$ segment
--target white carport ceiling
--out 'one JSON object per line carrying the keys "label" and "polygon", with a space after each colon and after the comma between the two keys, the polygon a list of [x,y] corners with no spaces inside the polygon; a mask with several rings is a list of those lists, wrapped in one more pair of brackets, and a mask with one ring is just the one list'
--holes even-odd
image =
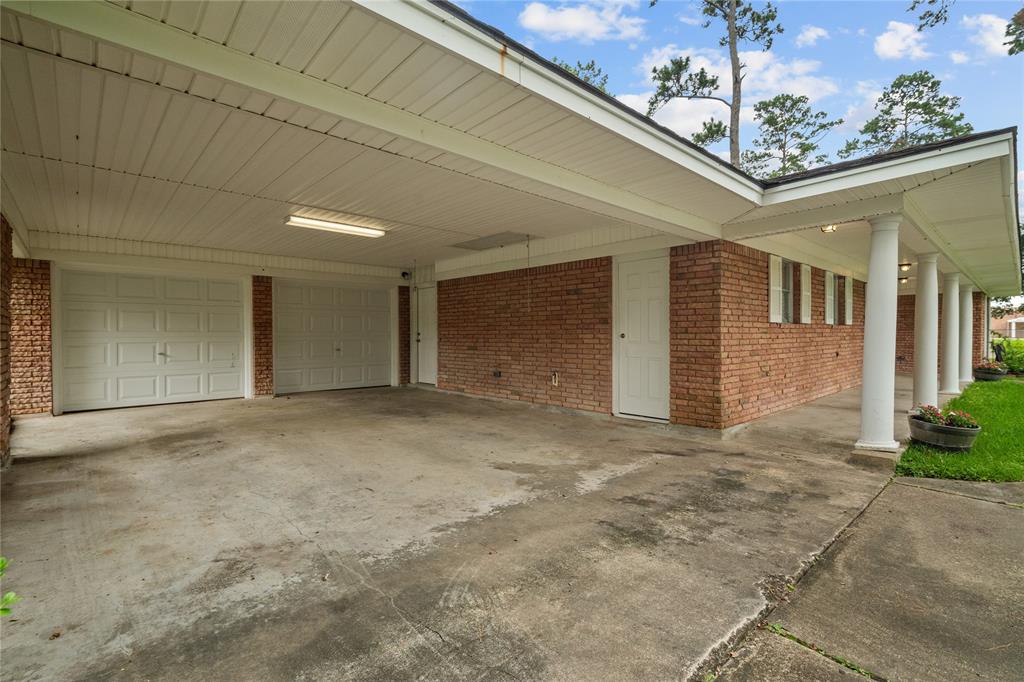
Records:
{"label": "white carport ceiling", "polygon": [[[449,245],[507,230],[545,237],[603,228],[641,227],[697,237],[678,225],[589,198],[405,138],[83,36],[5,9],[3,13],[3,199],[12,221],[33,231],[146,241],[383,265],[405,265],[459,254]],[[747,200],[497,76],[347,4],[267,2],[220,3],[136,2],[127,7],[187,32],[358,93],[523,154],[628,191],[648,202],[716,224],[751,207]],[[284,228],[285,215],[298,211],[314,216],[335,217],[390,230],[385,239],[369,240]]]}

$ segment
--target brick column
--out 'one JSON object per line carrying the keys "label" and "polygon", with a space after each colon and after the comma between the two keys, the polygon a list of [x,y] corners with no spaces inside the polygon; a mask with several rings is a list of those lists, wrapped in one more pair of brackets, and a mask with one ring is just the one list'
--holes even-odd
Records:
{"label": "brick column", "polygon": [[6,465],[10,455],[10,425],[11,421],[10,388],[11,373],[10,360],[10,297],[13,261],[12,229],[4,217],[0,214],[0,466]]}
{"label": "brick column", "polygon": [[255,396],[271,396],[274,392],[273,367],[273,290],[271,277],[254,275],[252,282],[253,310],[253,354],[254,358],[253,375]]}
{"label": "brick column", "polygon": [[401,285],[398,289],[398,298],[399,370],[399,384],[403,385],[410,384],[410,287]]}
{"label": "brick column", "polygon": [[11,269],[10,336],[11,360],[11,376],[10,399],[12,415],[20,415],[52,412],[52,378],[50,280],[50,263],[47,261],[15,258]]}

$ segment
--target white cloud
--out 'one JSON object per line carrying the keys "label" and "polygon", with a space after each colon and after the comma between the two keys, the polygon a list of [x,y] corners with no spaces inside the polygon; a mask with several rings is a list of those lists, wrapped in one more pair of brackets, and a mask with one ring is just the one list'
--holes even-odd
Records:
{"label": "white cloud", "polygon": [[[812,101],[837,93],[838,87],[831,78],[815,75],[821,67],[821,62],[807,59],[786,59],[778,56],[773,52],[754,51],[740,51],[740,59],[746,66],[743,88],[744,98],[752,103],[784,92],[796,95],[807,95]],[[712,75],[718,76],[722,96],[728,97],[731,90],[731,65],[724,51],[707,48],[680,48],[672,43],[649,51],[643,58],[638,67],[646,77],[646,82],[651,83],[650,76],[652,68],[666,64],[673,57],[690,57],[692,70],[704,68]]]}
{"label": "white cloud", "polygon": [[1004,57],[1008,55],[1006,46],[1004,45],[1007,20],[992,14],[981,14],[972,16],[964,16],[960,22],[964,27],[971,30],[973,34],[968,38],[971,42],[980,47],[986,56],[999,56]]}
{"label": "white cloud", "polygon": [[795,43],[798,48],[809,47],[816,45],[819,40],[827,39],[831,36],[828,31],[821,27],[810,25],[804,25],[801,31],[797,37]]}
{"label": "white cloud", "polygon": [[893,59],[908,58],[912,60],[921,60],[933,55],[928,52],[924,33],[919,31],[912,24],[890,20],[887,25],[887,30],[875,38],[874,49],[877,56],[882,59]]}
{"label": "white cloud", "polygon": [[882,89],[877,82],[864,80],[856,83],[854,92],[860,99],[848,105],[843,117],[843,123],[838,129],[842,131],[857,131],[870,119],[876,115],[875,104],[882,93]]}
{"label": "white cloud", "polygon": [[967,63],[969,60],[969,56],[965,52],[959,51],[953,51],[949,53],[949,57],[953,63],[958,65]]}
{"label": "white cloud", "polygon": [[700,18],[684,15],[680,15],[678,18],[681,23],[691,26],[700,26],[703,24],[704,20]]}
{"label": "white cloud", "polygon": [[[814,101],[838,92],[838,87],[832,79],[815,74],[822,67],[819,61],[800,59],[786,60],[770,52],[751,51],[740,53],[741,59],[747,66],[743,83],[743,95],[745,104],[741,109],[741,122],[753,122],[753,104],[781,93],[804,95]],[[651,69],[666,64],[672,57],[689,56],[692,70],[703,68],[719,78],[720,88],[715,94],[728,99],[731,91],[731,71],[729,61],[723,51],[706,48],[681,48],[672,44],[648,51],[637,68],[644,74],[648,92],[620,95],[617,99],[645,114],[652,90]],[[687,138],[701,129],[703,122],[713,117],[728,122],[729,110],[721,101],[675,99],[663,106],[655,115],[655,120]]]}
{"label": "white cloud", "polygon": [[572,40],[588,43],[600,40],[630,40],[643,38],[644,18],[624,14],[625,10],[639,6],[639,0],[593,0],[585,3],[560,5],[556,8],[541,2],[531,2],[523,9],[518,18],[520,25],[553,41]]}

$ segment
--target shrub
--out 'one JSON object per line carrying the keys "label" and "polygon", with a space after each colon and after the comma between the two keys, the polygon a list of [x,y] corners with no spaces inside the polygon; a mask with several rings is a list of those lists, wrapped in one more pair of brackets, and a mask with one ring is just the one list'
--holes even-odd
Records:
{"label": "shrub", "polygon": [[1008,339],[1004,338],[993,341],[993,346],[1000,346],[1003,354],[1003,361],[1011,373],[1020,374],[1024,374],[1024,339]]}

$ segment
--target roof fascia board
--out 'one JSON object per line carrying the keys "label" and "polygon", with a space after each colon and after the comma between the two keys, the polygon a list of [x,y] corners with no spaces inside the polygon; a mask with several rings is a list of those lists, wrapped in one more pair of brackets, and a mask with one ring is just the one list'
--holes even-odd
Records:
{"label": "roof fascia board", "polygon": [[887,195],[848,203],[801,211],[742,222],[723,225],[723,239],[735,241],[797,231],[829,224],[838,224],[899,212],[904,204],[900,195]]}
{"label": "roof fascia board", "polygon": [[380,130],[438,148],[595,201],[630,211],[637,217],[636,223],[693,240],[696,234],[716,238],[721,236],[721,226],[709,220],[646,198],[544,161],[530,157],[323,81],[259,59],[101,0],[85,2],[12,0],[4,3],[4,8],[86,35],[94,39],[172,63]]}
{"label": "roof fascia board", "polygon": [[687,147],[651,126],[621,111],[601,98],[581,88],[572,87],[566,81],[492,37],[463,22],[444,10],[429,3],[406,0],[399,2],[381,2],[377,0],[351,0],[356,4],[396,25],[412,31],[426,40],[444,49],[452,50],[481,67],[515,82],[538,95],[588,119],[756,204],[760,203],[763,191],[759,184]]}
{"label": "roof fascia board", "polygon": [[845,171],[794,182],[765,190],[763,205],[773,205],[806,198],[830,192],[852,189],[867,184],[889,181],[923,172],[931,172],[954,166],[978,162],[989,159],[1012,155],[1012,135],[1008,133],[999,136],[970,141],[956,147],[947,147],[904,158],[891,160],[849,169]]}
{"label": "roof fascia board", "polygon": [[1020,217],[1018,213],[1019,206],[1018,199],[1017,170],[1015,166],[1016,159],[1011,156],[1003,158],[1003,170],[1006,186],[1004,192],[1005,213],[1007,220],[1007,227],[1011,243],[1015,246],[1013,251],[1016,268],[1016,289],[1014,296],[1022,291],[1022,265],[1021,260],[1024,256],[1021,250],[1019,221]]}

